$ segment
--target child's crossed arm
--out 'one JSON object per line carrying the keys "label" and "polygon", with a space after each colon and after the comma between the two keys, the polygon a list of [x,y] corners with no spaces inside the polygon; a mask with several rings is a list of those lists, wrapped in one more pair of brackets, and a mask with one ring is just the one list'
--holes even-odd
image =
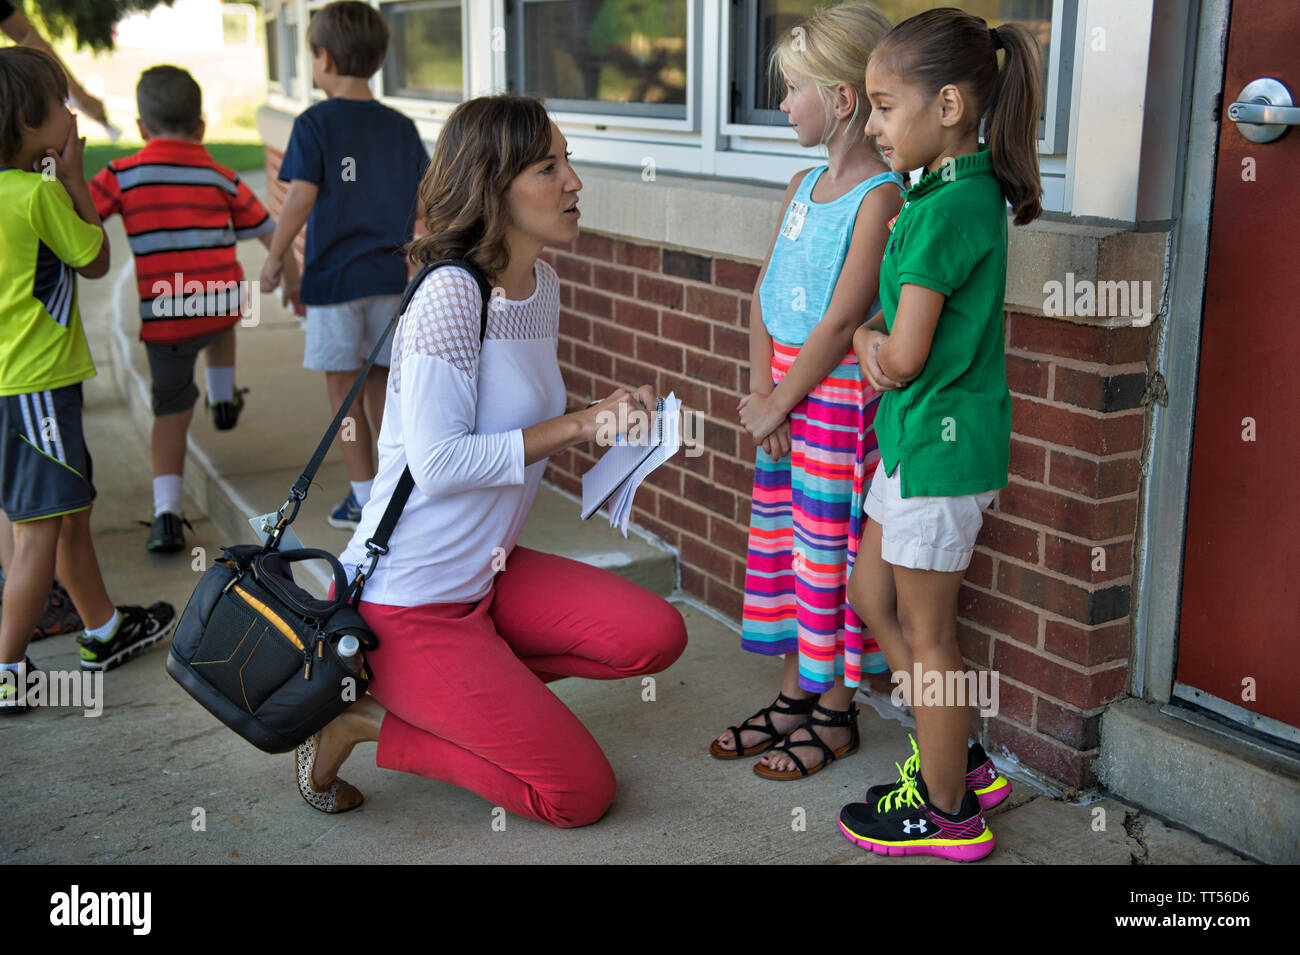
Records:
{"label": "child's crossed arm", "polygon": [[741,421],[757,442],[762,441],[782,423],[793,408],[842,361],[878,290],[879,267],[888,233],[885,224],[901,202],[886,189],[877,189],[867,194],[859,208],[847,254],[826,313],[809,334],[788,373],[769,395],[752,394],[741,402]]}

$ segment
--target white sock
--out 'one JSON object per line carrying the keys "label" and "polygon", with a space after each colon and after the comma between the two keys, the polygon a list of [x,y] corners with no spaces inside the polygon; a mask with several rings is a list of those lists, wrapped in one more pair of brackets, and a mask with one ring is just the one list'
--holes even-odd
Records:
{"label": "white sock", "polygon": [[205,371],[207,394],[209,403],[224,401],[229,402],[234,400],[234,366],[228,366],[220,367],[206,366]]}
{"label": "white sock", "polygon": [[0,663],[0,670],[10,672],[21,674],[25,668],[25,661],[20,661],[15,663]]}
{"label": "white sock", "polygon": [[364,507],[370,498],[372,489],[373,479],[362,482],[351,482],[351,490],[358,505]]}
{"label": "white sock", "polygon": [[154,509],[155,516],[165,512],[181,515],[183,508],[183,483],[181,475],[164,475],[153,478],[153,487]]}
{"label": "white sock", "polygon": [[85,633],[90,637],[101,642],[109,640],[115,633],[121,618],[119,611],[115,609],[113,615],[105,624],[100,627],[92,629],[87,627]]}

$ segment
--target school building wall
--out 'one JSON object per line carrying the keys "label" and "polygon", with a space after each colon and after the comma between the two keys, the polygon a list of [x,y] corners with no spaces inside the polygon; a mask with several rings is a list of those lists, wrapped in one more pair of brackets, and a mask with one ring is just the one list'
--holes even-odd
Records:
{"label": "school building wall", "polygon": [[[1149,420],[1145,407],[1149,353],[1160,319],[1142,328],[1127,317],[1044,317],[1044,283],[1073,273],[1079,280],[1136,279],[1153,282],[1156,306],[1163,300],[1166,234],[1046,222],[1012,230],[1006,316],[1007,376],[1014,401],[1009,483],[988,513],[960,598],[959,641],[968,664],[998,672],[1000,713],[985,722],[985,745],[1013,754],[1030,771],[1059,785],[1094,787],[1102,711],[1127,692],[1141,458]],[[696,194],[594,167],[583,170],[584,233],[569,247],[543,253],[561,278],[559,359],[572,410],[620,385],[654,384],[662,395],[675,390],[689,412],[703,413],[702,455],[680,454],[652,475],[637,493],[632,520],[678,551],[681,590],[735,620],[741,613],[755,446],[737,420],[736,405],[748,388],[748,316],[750,295],[780,210],[781,188],[747,186]],[[596,455],[589,444],[553,456],[545,478],[574,495]],[[680,211],[662,230],[664,241],[646,241],[647,229],[626,225],[648,201]],[[285,191],[275,178],[282,154],[268,142],[267,167],[271,207],[277,213]]]}

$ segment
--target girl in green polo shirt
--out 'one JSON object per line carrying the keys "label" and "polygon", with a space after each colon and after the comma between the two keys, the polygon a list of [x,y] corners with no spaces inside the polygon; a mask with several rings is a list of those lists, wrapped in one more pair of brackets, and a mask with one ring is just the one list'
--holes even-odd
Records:
{"label": "girl in green polo shirt", "polygon": [[[1019,226],[1041,214],[1035,141],[1040,99],[1037,45],[1027,30],[1007,23],[993,30],[978,17],[950,8],[921,13],[897,26],[874,50],[866,70],[866,89],[872,108],[867,126],[895,171],[925,169],[894,220],[880,270],[881,312],[855,333],[854,347],[864,374],[883,395],[874,421],[881,457],[865,505],[867,520],[848,591],[851,604],[874,634],[914,714],[918,742],[897,783],[870,788],[866,801],[843,807],[839,827],[855,844],[884,855],[929,854],[962,861],[983,858],[995,847],[982,810],[1004,800],[1011,790],[978,744],[967,748],[974,702],[985,707],[955,639],[958,595],[986,509],[1007,479],[1012,408],[1005,372],[1003,309],[1007,260],[1007,201]],[[982,119],[988,144],[978,138]]]}

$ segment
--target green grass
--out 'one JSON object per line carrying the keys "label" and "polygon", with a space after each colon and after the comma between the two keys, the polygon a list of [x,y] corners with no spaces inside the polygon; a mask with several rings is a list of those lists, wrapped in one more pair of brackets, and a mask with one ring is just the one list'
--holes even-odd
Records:
{"label": "green grass", "polygon": [[[215,161],[238,172],[261,170],[265,166],[264,148],[261,144],[209,142],[204,144]],[[110,160],[135,154],[142,147],[128,144],[87,144],[83,155],[85,175],[88,180],[106,166]]]}

